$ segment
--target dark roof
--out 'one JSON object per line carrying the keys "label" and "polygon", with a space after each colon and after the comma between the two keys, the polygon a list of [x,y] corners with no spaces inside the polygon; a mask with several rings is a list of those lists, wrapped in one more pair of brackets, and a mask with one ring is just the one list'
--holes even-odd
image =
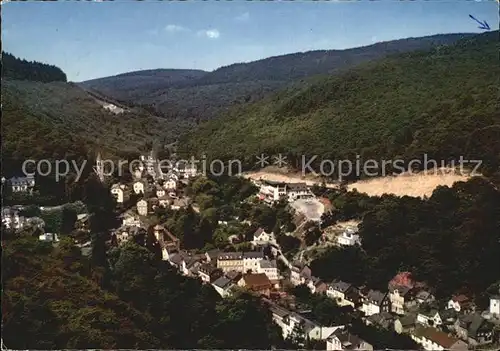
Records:
{"label": "dark roof", "polygon": [[200,271],[198,272],[206,273],[204,274],[210,275],[217,269],[216,267],[208,263],[203,263],[205,264],[201,264],[198,270]]}
{"label": "dark roof", "polygon": [[330,285],[332,288],[333,289],[342,293],[345,293],[352,285],[349,283],[347,283],[339,280],[337,281],[333,281]]}
{"label": "dark roof", "polygon": [[221,276],[221,277],[214,281],[212,284],[219,287],[223,289],[227,287],[232,284],[232,281],[225,277],[226,276]]}
{"label": "dark roof", "polygon": [[445,333],[437,330],[433,328],[419,328],[415,331],[415,335],[419,337],[423,337],[436,343],[446,349],[450,348],[459,340],[449,336]]}
{"label": "dark roof", "polygon": [[367,301],[371,303],[380,306],[384,300],[386,296],[386,293],[383,293],[377,290],[370,290],[367,295]]}
{"label": "dark roof", "polygon": [[292,190],[298,191],[303,190],[307,190],[307,186],[306,183],[290,183],[286,186]]}
{"label": "dark roof", "polygon": [[275,260],[269,261],[271,260],[267,260],[263,259],[260,262],[260,267],[263,268],[277,268],[277,264]]}
{"label": "dark roof", "polygon": [[360,348],[361,344],[365,341],[358,336],[353,334],[349,333],[349,331],[344,328],[340,328],[342,329],[338,329],[328,338],[337,337],[340,342],[342,345],[342,349],[345,350],[355,350]]}
{"label": "dark roof", "polygon": [[408,327],[414,325],[415,325],[416,319],[416,318],[415,314],[407,314],[399,318],[398,319],[403,327]]}
{"label": "dark roof", "polygon": [[262,228],[258,228],[254,233],[253,235],[256,236],[258,236],[264,232],[264,229]]}
{"label": "dark roof", "polygon": [[251,251],[249,252],[243,252],[243,258],[263,258],[264,256],[264,255],[263,251]]}
{"label": "dark roof", "polygon": [[239,280],[241,278],[242,274],[242,273],[238,271],[233,270],[231,271],[230,271],[225,274],[227,278],[233,281]]}
{"label": "dark roof", "polygon": [[218,258],[220,260],[239,260],[243,259],[243,253],[241,252],[221,252],[223,253],[219,253]]}

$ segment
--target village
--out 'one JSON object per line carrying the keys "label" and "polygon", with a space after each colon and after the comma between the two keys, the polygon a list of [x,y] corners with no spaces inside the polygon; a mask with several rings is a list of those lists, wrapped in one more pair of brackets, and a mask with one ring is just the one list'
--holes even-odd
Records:
{"label": "village", "polygon": [[[258,295],[269,308],[275,322],[282,329],[283,339],[298,333],[305,339],[324,342],[326,350],[374,350],[373,346],[360,335],[352,334],[348,325],[324,325],[314,319],[308,307],[295,302],[294,287],[306,287],[311,294],[328,297],[355,318],[366,324],[410,337],[425,350],[466,350],[472,348],[495,347],[500,341],[498,331],[500,324],[500,293],[489,296],[489,307],[486,311],[477,310],[473,297],[458,293],[451,296],[445,305],[436,302],[432,287],[412,279],[411,272],[401,272],[388,282],[386,290],[376,290],[366,286],[356,286],[343,280],[323,281],[314,274],[301,254],[286,258],[273,232],[260,227],[254,231],[244,250],[226,251],[222,249],[201,250],[187,250],[180,239],[173,234],[166,224],[158,222],[155,213],[160,207],[175,211],[190,207],[199,212],[198,205],[182,190],[200,176],[195,168],[188,165],[177,165],[165,171],[158,166],[158,161],[152,153],[141,157],[141,164],[134,170],[132,183],[119,182],[111,185],[110,190],[116,201],[121,225],[112,231],[109,246],[120,246],[140,235],[151,232],[161,251],[162,260],[167,262],[180,274],[210,285],[223,299],[243,290]],[[301,219],[293,232],[286,235],[296,235],[305,223],[321,223],[326,204],[315,195],[305,183],[288,184],[257,179],[252,181],[258,190],[254,200],[270,206],[279,201],[287,201]],[[9,229],[20,230],[29,226],[40,229],[39,240],[57,244],[60,233],[44,232],[44,220],[37,216],[25,218],[19,215],[23,206],[2,207],[2,225]],[[330,244],[340,247],[363,246],[355,223],[341,229]],[[13,192],[28,192],[34,187],[34,178],[18,178],[8,180]],[[75,226],[84,232],[88,230],[88,213],[83,212],[77,215]],[[90,254],[90,240],[81,239],[78,244],[85,256]],[[96,168],[103,181],[101,165],[98,158]],[[219,221],[218,226],[226,226],[228,221]],[[50,207],[40,209],[44,211],[51,211]],[[323,228],[323,233],[328,233],[329,228]]]}

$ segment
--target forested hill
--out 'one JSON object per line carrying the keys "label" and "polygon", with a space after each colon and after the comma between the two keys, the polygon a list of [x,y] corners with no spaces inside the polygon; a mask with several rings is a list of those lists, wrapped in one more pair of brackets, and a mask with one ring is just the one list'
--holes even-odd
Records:
{"label": "forested hill", "polygon": [[235,109],[223,117],[207,122],[179,143],[184,153],[222,158],[239,158],[249,167],[254,165],[256,155],[263,153],[272,154],[283,153],[287,155],[289,164],[299,166],[301,155],[319,155],[316,165],[324,158],[334,160],[353,158],[358,153],[363,158],[409,159],[420,158],[427,152],[429,158],[443,159],[458,158],[461,154],[466,159],[481,159],[493,169],[497,168],[500,151],[500,112],[497,98],[500,73],[498,62],[498,30],[460,41],[454,45],[393,56],[380,61],[363,64],[340,75],[316,78],[284,90],[260,102]]}
{"label": "forested hill", "polygon": [[93,89],[125,103],[147,106],[154,112],[169,118],[175,117],[184,120],[206,120],[217,116],[232,106],[257,101],[282,88],[292,81],[318,74],[335,73],[361,63],[382,58],[390,54],[426,49],[435,46],[451,44],[462,38],[470,37],[474,34],[446,34],[426,37],[404,39],[378,43],[368,46],[344,50],[323,50],[277,56],[247,63],[240,63],[220,68],[212,72],[173,70],[159,70],[132,72],[128,74],[98,79],[80,83],[85,89]]}
{"label": "forested hill", "polygon": [[34,61],[27,61],[16,57],[11,54],[2,51],[2,79],[6,78],[18,80],[24,80],[44,82],[48,82],[59,81],[66,82],[67,78],[65,73],[58,67],[51,65]]}

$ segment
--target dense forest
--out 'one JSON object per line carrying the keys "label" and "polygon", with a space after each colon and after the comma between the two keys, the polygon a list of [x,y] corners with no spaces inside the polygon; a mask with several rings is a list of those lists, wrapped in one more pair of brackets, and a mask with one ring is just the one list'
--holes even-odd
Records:
{"label": "dense forest", "polygon": [[426,282],[434,291],[438,298],[446,299],[455,293],[460,292],[473,295],[477,301],[483,301],[489,288],[500,281],[500,271],[497,269],[500,255],[500,191],[485,178],[475,177],[468,181],[455,183],[452,187],[438,187],[428,199],[387,195],[380,197],[371,197],[355,192],[329,192],[328,195],[335,207],[334,211],[324,216],[325,225],[348,219],[362,219],[359,232],[362,240],[362,248],[332,249],[326,252],[312,262],[311,267],[314,273],[325,280],[340,279],[350,282],[359,286],[365,284],[371,287],[386,290],[387,284],[397,272],[410,271],[416,280]]}
{"label": "dense forest", "polygon": [[85,159],[89,153],[99,151],[108,156],[120,156],[140,152],[146,144],[155,141],[160,143],[169,141],[178,134],[174,120],[170,122],[158,118],[139,108],[132,109],[116,115],[105,109],[92,97],[76,86],[61,82],[45,83],[25,81],[2,80],[2,129],[2,157],[4,173],[20,172],[21,163],[27,159]]}
{"label": "dense forest", "polygon": [[[38,241],[38,231],[27,230],[16,234],[2,227],[3,268],[2,333],[5,344],[14,349],[79,349],[94,348],[115,349],[119,348],[204,349],[268,349],[272,346],[281,347],[283,342],[280,330],[272,321],[270,312],[257,297],[242,293],[224,301],[211,286],[202,286],[201,281],[180,276],[158,254],[158,247],[152,241],[139,237],[121,247],[109,249],[106,243],[110,238],[109,229],[116,225],[115,203],[108,188],[92,177],[85,183],[83,199],[90,216],[91,256],[84,256],[79,248],[75,246],[72,235],[63,235],[57,246]],[[249,334],[248,325],[255,331]]]}
{"label": "dense forest", "polygon": [[[97,79],[79,83],[83,87],[94,90],[127,104],[139,105],[167,118],[176,118],[180,121],[201,121],[217,117],[232,106],[257,101],[286,86],[291,82],[319,74],[336,74],[361,63],[379,59],[388,55],[426,49],[431,47],[451,44],[460,39],[471,37],[470,32],[460,34],[447,34],[416,38],[410,38],[378,43],[364,47],[342,50],[321,50],[281,55],[247,63],[237,63],[208,72],[191,70],[152,70],[133,72],[116,76]],[[190,126],[185,124],[184,128],[188,130]]]}
{"label": "dense forest", "polygon": [[483,159],[484,170],[494,170],[498,167],[500,151],[499,106],[497,102],[500,71],[498,63],[498,31],[485,33],[449,46],[433,48],[427,51],[410,52],[361,65],[340,75],[317,77],[295,85],[259,102],[234,109],[223,117],[204,123],[179,143],[182,152],[189,155],[205,154],[209,157],[223,159],[240,159],[248,168],[255,167],[255,156],[264,153],[274,155],[281,153],[286,155],[289,165],[301,169],[302,155],[309,159],[314,155],[318,156],[311,166],[318,171],[321,160],[354,160],[357,154],[361,160],[422,159],[425,153],[429,159],[449,161],[462,155],[466,159]]}
{"label": "dense forest", "polygon": [[59,81],[66,82],[66,75],[59,67],[34,61],[27,61],[16,57],[9,53],[2,51],[2,63],[1,61],[2,79],[6,78],[18,80],[26,80],[42,82],[50,82]]}

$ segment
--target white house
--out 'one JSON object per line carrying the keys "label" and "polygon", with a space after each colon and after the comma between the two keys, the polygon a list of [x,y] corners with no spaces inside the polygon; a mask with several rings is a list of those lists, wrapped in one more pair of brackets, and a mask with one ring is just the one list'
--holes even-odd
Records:
{"label": "white house", "polygon": [[258,228],[260,229],[257,229],[253,236],[252,245],[256,246],[268,244],[270,241],[274,242],[274,237],[273,233],[268,233],[262,228]]}
{"label": "white house", "polygon": [[410,334],[411,338],[417,343],[421,345],[425,350],[430,351],[440,351],[449,350],[464,351],[468,350],[468,345],[464,342],[458,339],[449,336],[445,333],[436,329],[432,328],[418,328]]}
{"label": "white house", "polygon": [[309,337],[310,339],[321,340],[325,340],[333,333],[337,330],[345,327],[343,326],[334,326],[326,327],[303,316],[298,313],[290,311],[278,305],[270,303],[270,309],[272,313],[274,322],[281,327],[284,340],[291,335],[296,330],[303,330],[304,334],[304,337]]}
{"label": "white house", "polygon": [[133,183],[133,189],[135,194],[145,193],[144,192],[144,183],[141,181],[137,181]]}
{"label": "white house", "polygon": [[171,177],[164,181],[163,186],[166,190],[175,190],[177,187],[177,182],[175,178]]}
{"label": "white house", "polygon": [[349,228],[337,237],[337,244],[341,246],[353,246],[357,244],[360,245],[361,241],[360,242],[360,237],[357,233],[357,229]]}
{"label": "white house", "polygon": [[447,305],[448,309],[453,309],[458,312],[469,309],[471,306],[471,302],[470,298],[462,294],[453,296],[450,300],[449,300]]}
{"label": "white house", "polygon": [[123,203],[124,199],[124,185],[117,183],[118,184],[113,184],[113,186],[111,188],[111,193],[115,198],[118,204],[119,203]]}
{"label": "white house", "polygon": [[212,284],[214,288],[223,298],[231,295],[231,288],[235,285],[231,280],[224,276],[221,276],[221,277],[215,280]]}
{"label": "white house", "polygon": [[348,283],[341,281],[334,281],[328,285],[326,295],[336,301],[338,305],[343,306],[350,305],[354,308],[354,303],[346,299],[346,295],[352,285]]}
{"label": "white house", "polygon": [[349,350],[363,350],[370,351],[374,350],[373,346],[356,335],[351,334],[346,328],[339,328],[329,336],[326,340],[326,351]]}
{"label": "white house", "polygon": [[148,212],[148,202],[143,199],[142,199],[137,202],[137,210],[138,214],[143,216],[147,216]]}
{"label": "white house", "polygon": [[260,199],[268,203],[271,203],[279,200],[287,196],[287,190],[286,183],[280,182],[267,181],[263,180],[260,186],[259,195]]}
{"label": "white house", "polygon": [[259,260],[259,265],[257,269],[257,273],[264,273],[272,283],[276,284],[279,280],[279,276],[276,262],[275,260],[271,261],[263,259]]}
{"label": "white house", "polygon": [[12,192],[27,192],[35,186],[35,179],[33,175],[29,175],[25,177],[13,177],[9,179],[10,184],[11,186]]}
{"label": "white house", "polygon": [[395,313],[402,316],[405,312],[405,302],[409,301],[411,289],[405,286],[392,286],[389,290],[389,299],[391,303],[391,312]]}
{"label": "white house", "polygon": [[490,296],[490,298],[489,313],[493,315],[500,316],[500,295]]}
{"label": "white house", "polygon": [[431,310],[427,311],[422,311],[418,313],[416,322],[419,323],[425,326],[432,327],[436,327],[442,325],[443,323],[439,313],[437,310]]}
{"label": "white house", "polygon": [[289,203],[290,202],[292,202],[298,199],[305,198],[309,198],[314,197],[314,196],[307,186],[306,183],[290,183],[286,185],[286,190]]}
{"label": "white house", "polygon": [[156,192],[156,194],[157,198],[161,198],[165,197],[166,193],[165,189],[160,187],[157,187]]}
{"label": "white house", "polygon": [[2,223],[6,228],[11,229],[19,229],[23,228],[25,222],[25,218],[19,215],[18,211],[10,209],[11,208],[5,208],[3,209],[2,210]]}
{"label": "white house", "polygon": [[122,226],[134,226],[139,227],[141,226],[141,222],[138,216],[130,213],[126,213],[123,215],[122,222]]}
{"label": "white house", "polygon": [[290,279],[291,283],[295,286],[299,285],[304,284],[308,281],[307,280],[312,278],[312,273],[310,268],[306,265],[298,264],[294,264],[296,265],[293,265],[290,271]]}
{"label": "white house", "polygon": [[39,241],[52,242],[58,242],[59,240],[58,236],[57,234],[50,233],[46,233],[39,235]]}
{"label": "white house", "polygon": [[250,271],[254,272],[252,273],[257,273],[258,270],[260,266],[260,262],[264,257],[264,255],[262,251],[251,251],[247,252],[243,252],[243,273]]}
{"label": "white house", "polygon": [[390,306],[390,302],[387,293],[383,293],[379,291],[375,290],[370,290],[361,308],[362,312],[364,312],[365,316],[369,316],[374,314],[378,314],[384,312],[389,312]]}

